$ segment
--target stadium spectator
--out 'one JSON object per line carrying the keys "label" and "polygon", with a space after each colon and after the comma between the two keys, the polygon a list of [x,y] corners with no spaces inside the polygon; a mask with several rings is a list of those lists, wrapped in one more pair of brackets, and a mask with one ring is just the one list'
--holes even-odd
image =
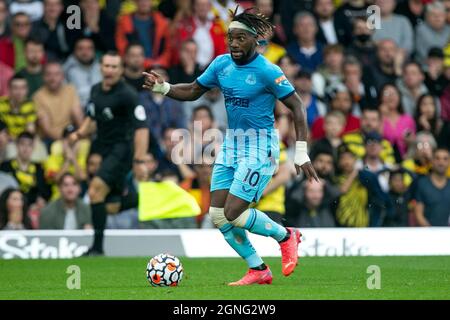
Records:
{"label": "stadium spectator", "polygon": [[375,88],[366,86],[362,81],[362,65],[356,58],[352,56],[348,56],[344,62],[343,67],[343,82],[349,91],[351,95],[352,99],[352,113],[356,116],[360,117],[363,110],[367,108],[374,108],[377,104],[378,99],[377,94]]}
{"label": "stadium spectator", "polygon": [[416,193],[413,195],[416,202],[414,209],[415,216],[418,226],[449,226],[450,210],[450,183],[449,179],[446,175],[446,173],[450,164],[450,158],[449,151],[445,149],[436,149],[433,154],[432,165],[432,171],[428,176],[420,178],[417,183]]}
{"label": "stadium spectator", "polygon": [[[351,98],[350,93],[344,85],[341,84],[334,87],[331,87],[329,95],[331,100],[330,103],[330,111],[334,111],[334,110],[342,112],[346,118],[346,122],[345,127],[341,134],[349,133],[353,131],[357,131],[360,127],[360,119],[352,114],[352,102]],[[313,124],[311,131],[312,137],[315,141],[325,136],[324,125],[324,117],[319,117]]]}
{"label": "stadium spectator", "polygon": [[311,73],[304,71],[299,71],[292,82],[297,92],[301,97],[306,109],[308,127],[311,128],[313,124],[316,119],[325,115],[326,113],[326,106],[322,103],[317,95],[313,92],[312,77]]}
{"label": "stadium spectator", "polygon": [[292,83],[294,79],[295,76],[297,75],[301,68],[299,64],[296,63],[293,57],[287,54],[281,58],[280,59],[277,63],[277,64],[281,69],[285,75],[288,80]]}
{"label": "stadium spectator", "polygon": [[354,20],[359,18],[366,20],[368,14],[367,5],[365,0],[348,0],[339,7],[336,11],[334,15],[335,20],[337,25],[342,26],[341,28],[345,30],[344,36],[341,41],[343,45],[349,45],[352,40],[352,32],[353,28]]}
{"label": "stadium spectator", "polygon": [[395,83],[397,77],[401,75],[401,67],[404,60],[404,56],[400,49],[396,46],[395,41],[388,39],[378,41],[376,52],[376,59],[369,64],[365,69],[363,73],[363,82],[367,85],[365,86],[373,87],[379,92],[384,85],[388,83]]}
{"label": "stadium spectator", "polygon": [[[281,21],[278,10],[278,4],[274,5],[274,0],[255,0],[255,5],[256,11],[260,13],[266,17],[275,27],[273,31],[272,37],[271,39],[273,44],[278,44],[279,46],[277,51],[285,50],[284,45],[287,39],[286,34]],[[276,61],[272,62],[276,64]]]}
{"label": "stadium spectator", "polygon": [[[366,150],[364,144],[365,139],[366,135],[372,132],[382,133],[382,116],[379,110],[375,109],[365,109],[362,114],[361,121],[361,127],[359,132],[355,132],[346,134],[342,137],[343,141],[348,147],[359,159],[363,159],[365,155]],[[390,142],[386,139],[382,139],[381,144],[382,149],[380,155],[384,163],[391,165],[395,163],[394,150]]]}
{"label": "stadium spectator", "polygon": [[399,15],[401,15],[407,18],[414,29],[418,25],[422,24],[424,19],[425,5],[425,1],[419,0],[405,0],[403,1],[397,1],[397,5],[394,12]]}
{"label": "stadium spectator", "polygon": [[367,21],[363,18],[355,18],[353,24],[352,35],[352,39],[350,44],[346,48],[346,54],[355,56],[361,63],[365,67],[371,65],[375,61],[376,55],[376,44],[373,40],[373,29],[369,28]]}
{"label": "stadium spectator", "polygon": [[404,180],[404,172],[401,170],[395,170],[390,172],[389,179],[389,197],[392,204],[392,209],[389,213],[385,218],[383,224],[384,227],[406,227],[410,225],[410,211],[409,204],[411,199],[411,195],[406,186]]}
{"label": "stadium spectator", "polygon": [[32,30],[32,37],[40,40],[44,45],[47,57],[50,60],[64,60],[70,53],[70,48],[69,46],[67,32],[63,15],[64,8],[62,0],[43,0],[44,8],[44,14],[41,19],[33,23]]}
{"label": "stadium spectator", "polygon": [[168,70],[170,79],[172,83],[190,83],[194,81],[201,73],[200,66],[198,62],[196,61],[197,57],[198,45],[193,39],[189,39],[182,42],[180,46],[179,55],[179,63],[173,66]]}
{"label": "stadium spectator", "polygon": [[5,37],[9,36],[10,32],[10,27],[8,23],[9,10],[8,9],[8,4],[6,0],[0,0],[0,37]]}
{"label": "stadium spectator", "polygon": [[450,1],[448,0],[444,0],[443,2],[445,6],[446,16],[446,20],[447,24],[450,24]]}
{"label": "stadium spectator", "polygon": [[[202,152],[203,157],[205,157],[204,150],[206,147],[212,159],[203,159],[209,163],[207,164],[212,164],[215,156],[219,150],[220,145],[218,142],[222,137],[221,133],[218,129],[214,120],[214,116],[211,109],[206,105],[200,105],[195,107],[192,113],[191,123],[190,123],[189,127],[191,135],[191,149],[192,151],[190,161],[195,162],[196,156],[200,156],[196,153]],[[189,155],[184,155],[188,157],[185,160],[189,159]]]}
{"label": "stadium spectator", "polygon": [[26,202],[24,199],[24,195],[19,189],[11,188],[7,188],[0,196],[0,230],[18,230],[31,229],[31,222],[27,214],[27,207]]}
{"label": "stadium spectator", "polygon": [[[144,90],[139,95],[140,102],[144,107],[148,115],[149,128],[153,138],[160,143],[163,139],[163,129],[167,127],[182,128],[187,128],[187,122],[183,107],[181,102],[170,98],[160,94],[149,92],[148,90]],[[169,81],[168,71],[163,66],[154,66],[152,70],[162,75],[165,79],[165,81]]]}
{"label": "stadium spectator", "polygon": [[37,111],[39,132],[43,140],[49,145],[55,140],[62,138],[64,128],[71,124],[80,127],[83,119],[82,109],[78,95],[74,86],[64,83],[64,73],[62,65],[57,62],[48,62],[44,68],[44,86],[36,92],[33,98]]}
{"label": "stadium spectator", "polygon": [[86,166],[90,145],[90,141],[87,139],[80,140],[71,145],[68,140],[69,135],[76,130],[73,125],[69,125],[64,130],[61,139],[55,141],[51,144],[49,157],[44,164],[45,174],[46,181],[51,184],[52,190],[52,199],[55,199],[59,197],[59,189],[58,183],[63,175],[69,173],[73,175],[78,182],[83,182],[87,180]]}
{"label": "stadium spectator", "polygon": [[25,50],[26,66],[17,73],[20,76],[26,79],[28,84],[28,98],[31,99],[34,93],[42,86],[43,82],[43,69],[42,65],[43,63],[45,53],[43,44],[37,40],[30,38],[25,41]]}
{"label": "stadium spectator", "polygon": [[337,153],[338,149],[342,142],[341,134],[346,124],[346,119],[343,113],[335,110],[328,113],[324,116],[324,130],[325,134],[323,138],[320,139],[312,145],[311,154],[317,153],[317,150],[322,150],[326,149],[333,154],[334,161],[337,161]]}
{"label": "stadium spectator", "polygon": [[24,48],[26,39],[29,37],[31,29],[31,22],[29,17],[24,13],[19,12],[12,16],[11,21],[11,33],[9,36],[1,37],[0,40],[0,61],[1,61],[8,65],[16,71],[20,70],[26,66],[25,52]]}
{"label": "stadium spectator", "polygon": [[308,12],[300,12],[295,15],[294,22],[294,34],[296,35],[296,39],[287,46],[287,51],[301,67],[305,71],[313,72],[323,63],[323,45],[315,39],[318,31],[318,30],[314,16]]}
{"label": "stadium spectator", "polygon": [[95,176],[101,164],[102,160],[102,156],[98,153],[94,152],[90,152],[88,155],[86,162],[86,179],[85,181],[81,181],[81,198],[83,198],[83,202],[89,205],[90,201],[88,194],[88,187],[90,183]]}
{"label": "stadium spectator", "polygon": [[332,152],[328,149],[316,149],[315,153],[311,153],[311,158],[313,166],[317,173],[320,179],[327,181],[329,183],[334,184],[335,167],[335,163],[334,161]]}
{"label": "stadium spectator", "polygon": [[76,91],[83,109],[86,109],[90,94],[91,87],[102,80],[100,69],[100,65],[95,55],[95,48],[94,43],[91,38],[80,38],[76,41],[73,53],[67,59],[63,66],[65,79],[76,88]]}
{"label": "stadium spectator", "polygon": [[8,84],[9,80],[13,77],[14,73],[14,70],[8,65],[1,61],[0,62],[0,97],[9,95],[9,88]]}
{"label": "stadium spectator", "polygon": [[422,70],[419,64],[415,62],[409,62],[404,65],[402,74],[402,78],[397,79],[396,85],[401,93],[402,101],[402,105],[406,113],[412,116],[414,116],[418,99],[421,95],[428,93],[428,90],[424,83],[425,78]]}
{"label": "stadium spectator", "polygon": [[316,17],[319,29],[317,35],[317,40],[325,44],[330,45],[345,41],[345,30],[342,25],[337,24],[336,20],[334,18],[335,8],[334,4],[332,0],[316,0],[314,3],[314,13]]}
{"label": "stadium spectator", "polygon": [[443,122],[439,115],[439,112],[437,104],[437,100],[430,94],[425,94],[420,96],[417,102],[417,106],[415,109],[415,114],[414,118],[416,123],[417,131],[425,131],[431,133],[437,141],[443,126]]}
{"label": "stadium spectator", "polygon": [[192,102],[184,102],[183,107],[186,114],[186,118],[188,119],[192,118],[192,113],[195,108],[202,105],[207,106],[212,110],[213,116],[218,128],[223,131],[228,127],[227,118],[227,112],[225,107],[224,109],[224,97],[218,88],[214,88],[208,91],[197,100]]}
{"label": "stadium spectator", "polygon": [[282,57],[286,55],[286,49],[282,46],[272,41],[274,33],[273,33],[267,37],[267,39],[258,42],[259,45],[256,47],[256,51],[260,54],[261,54],[270,61],[270,62],[275,64]]}
{"label": "stadium spectator", "polygon": [[59,230],[92,229],[91,215],[91,211],[89,206],[83,203],[79,197],[81,189],[79,183],[75,177],[68,173],[66,173],[59,178],[58,186],[60,191],[61,197],[49,203],[42,211],[40,216],[39,229],[50,230],[54,229]]}
{"label": "stadium spectator", "polygon": [[9,10],[11,15],[15,15],[17,13],[22,12],[26,14],[30,17],[31,21],[33,22],[40,19],[43,15],[43,6],[42,1],[36,0],[11,0],[9,6]]}
{"label": "stadium spectator", "polygon": [[425,21],[426,22],[418,26],[417,25],[415,43],[416,41],[416,57],[422,64],[427,57],[429,50],[434,47],[442,48],[448,44],[450,36],[450,26],[446,22],[446,18],[445,7],[441,1],[435,1],[426,5]]}
{"label": "stadium spectator", "polygon": [[173,39],[171,63],[174,64],[178,64],[180,58],[178,54],[181,44],[188,39],[193,39],[197,45],[197,52],[196,61],[202,70],[217,56],[227,52],[227,48],[225,40],[225,30],[219,20],[214,18],[214,15],[211,15],[211,0],[193,0],[193,14],[178,22],[174,31],[175,33]]}
{"label": "stadium spectator", "polygon": [[50,193],[44,177],[44,172],[41,165],[32,161],[31,158],[34,146],[34,136],[28,132],[24,132],[19,135],[16,142],[17,148],[17,157],[11,160],[4,162],[0,165],[0,171],[6,172],[14,176],[18,183],[22,192],[27,195],[28,205],[37,204],[37,206],[41,208],[50,197]]}
{"label": "stadium spectator", "polygon": [[[219,20],[222,26],[222,28],[226,29],[230,21],[230,10],[234,12],[236,10],[237,4],[235,0],[210,0],[211,4],[211,11],[214,15],[215,18]],[[237,14],[241,13],[244,9],[238,6]]]}
{"label": "stadium spectator", "polygon": [[323,52],[324,62],[314,73],[312,77],[313,86],[313,90],[319,97],[323,98],[325,95],[325,88],[337,85],[342,83],[343,77],[343,69],[344,55],[343,48],[339,45],[329,45],[324,48]]}
{"label": "stadium spectator", "polygon": [[306,228],[315,227],[335,227],[336,225],[335,218],[332,209],[332,203],[339,197],[339,191],[327,181],[321,180],[319,182],[305,180],[290,191],[286,203],[286,225],[297,227],[302,227]]}
{"label": "stadium spectator", "polygon": [[387,84],[382,88],[380,95],[381,102],[379,108],[381,111],[383,118],[383,137],[391,143],[397,153],[396,158],[397,162],[405,156],[409,144],[412,140],[416,131],[416,126],[413,118],[404,112],[401,102],[401,94],[395,85]]}
{"label": "stadium spectator", "polygon": [[415,177],[422,175],[426,175],[430,172],[432,165],[432,159],[434,150],[438,147],[436,141],[430,133],[426,132],[418,132],[416,136],[413,144],[409,147],[408,154],[405,160],[401,164],[402,168],[406,169],[407,171],[413,177],[406,178],[405,181],[406,185],[409,187]]}
{"label": "stadium spectator", "polygon": [[34,133],[36,129],[36,123],[37,117],[35,107],[31,101],[27,100],[28,90],[28,85],[26,79],[15,74],[9,81],[9,96],[0,98],[0,118],[7,126],[9,135],[13,140],[17,138],[20,133],[26,131]]}
{"label": "stadium spectator", "polygon": [[127,47],[124,58],[124,72],[123,77],[127,83],[133,87],[137,92],[143,91],[144,77],[142,73],[145,70],[144,65],[145,59],[143,46],[137,43],[135,44],[131,44]]}
{"label": "stadium spectator", "polygon": [[[115,37],[115,41],[116,47],[120,54],[124,55],[127,47],[130,43],[139,42],[143,45],[145,56],[145,67],[147,68],[157,64],[168,68],[170,61],[170,52],[169,23],[161,13],[152,11],[150,0],[136,0],[137,7],[136,12],[132,14],[122,15],[118,19]],[[147,35],[153,34],[151,38]]]}
{"label": "stadium spectator", "polygon": [[375,4],[380,8],[381,17],[380,22],[381,28],[376,28],[373,35],[373,39],[376,41],[386,39],[390,39],[394,41],[399,48],[403,50],[405,55],[408,56],[414,51],[414,36],[413,29],[409,20],[405,17],[394,13],[396,2],[395,0],[375,0]]}
{"label": "stadium spectator", "polygon": [[424,82],[428,89],[431,94],[435,96],[441,96],[442,93],[449,81],[446,78],[444,74],[444,56],[442,48],[436,48],[436,47],[429,50],[427,59],[425,65],[425,80]]}
{"label": "stadium spectator", "polygon": [[9,138],[7,126],[5,122],[1,120],[0,121],[0,163],[6,160],[7,147],[9,140]]}

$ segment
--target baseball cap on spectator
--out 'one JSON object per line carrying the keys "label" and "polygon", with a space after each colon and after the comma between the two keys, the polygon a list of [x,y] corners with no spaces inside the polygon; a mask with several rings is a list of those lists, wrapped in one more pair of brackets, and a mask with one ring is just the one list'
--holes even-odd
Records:
{"label": "baseball cap on spectator", "polygon": [[382,141],[382,137],[378,132],[374,131],[367,133],[364,138],[364,143],[366,144],[370,142],[375,142],[380,143]]}
{"label": "baseball cap on spectator", "polygon": [[438,58],[442,59],[444,58],[444,54],[442,49],[437,47],[432,47],[428,52],[428,58]]}
{"label": "baseball cap on spectator", "polygon": [[70,124],[64,128],[63,133],[63,138],[67,138],[70,134],[76,131],[76,127],[71,124]]}

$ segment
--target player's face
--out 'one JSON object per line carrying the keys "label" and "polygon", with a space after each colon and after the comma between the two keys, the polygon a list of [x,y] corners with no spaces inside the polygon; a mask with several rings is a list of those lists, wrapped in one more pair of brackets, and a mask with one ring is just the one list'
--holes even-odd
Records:
{"label": "player's face", "polygon": [[103,77],[103,83],[107,86],[111,86],[118,82],[122,75],[123,69],[121,60],[121,56],[114,56],[106,55],[102,57],[101,70]]}
{"label": "player's face", "polygon": [[235,63],[242,64],[249,60],[253,55],[255,51],[257,39],[252,35],[248,32],[240,29],[233,29],[228,32],[228,43],[230,50],[231,56]]}

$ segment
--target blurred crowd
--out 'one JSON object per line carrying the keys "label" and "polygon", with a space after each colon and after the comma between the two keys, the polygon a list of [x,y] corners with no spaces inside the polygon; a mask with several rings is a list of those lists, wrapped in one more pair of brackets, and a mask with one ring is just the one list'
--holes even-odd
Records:
{"label": "blurred crowd", "polygon": [[[53,0],[0,0],[0,229],[9,230],[31,229],[75,229],[92,228],[87,186],[101,164],[102,156],[90,152],[91,139],[85,139],[71,145],[67,137],[80,126],[88,107],[91,87],[102,80],[100,57],[107,51],[116,50],[124,59],[124,80],[134,87],[147,113],[150,141],[148,153],[144,162],[133,165],[127,178],[119,213],[108,217],[108,228],[213,228],[208,216],[211,161],[188,161],[174,161],[172,151],[177,147],[173,137],[179,129],[187,129],[201,150],[215,145],[216,140],[202,133],[209,129],[226,130],[227,117],[222,93],[215,88],[195,102],[181,102],[143,90],[143,71],[153,69],[171,83],[193,82],[216,56],[227,53],[226,30],[230,19],[228,10],[240,5],[238,11],[253,7],[268,18],[276,27],[270,39],[260,43],[257,51],[282,69],[304,102],[310,135],[309,148],[311,160],[320,177],[320,182],[312,182],[296,176],[292,160],[295,135],[291,112],[279,102],[275,110],[275,125],[279,130],[281,142],[280,166],[256,207],[282,224],[299,227],[360,227],[449,226],[450,212],[450,0],[303,0],[266,0],[244,1],[222,0],[89,0],[72,1]],[[172,181],[194,197],[201,209],[201,214],[191,219],[162,219],[158,221],[140,221],[139,216],[139,183]],[[151,201],[164,195],[153,194],[144,200]],[[66,10],[77,4],[81,10]]]}

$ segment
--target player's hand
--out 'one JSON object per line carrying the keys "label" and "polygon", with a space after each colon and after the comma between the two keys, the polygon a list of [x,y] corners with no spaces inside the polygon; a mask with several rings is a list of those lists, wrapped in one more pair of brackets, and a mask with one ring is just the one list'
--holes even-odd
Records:
{"label": "player's hand", "polygon": [[152,91],[155,84],[157,83],[161,84],[164,83],[164,78],[159,74],[153,71],[148,72],[150,73],[144,72],[142,73],[145,79],[144,78],[144,83],[143,88]]}
{"label": "player's hand", "polygon": [[306,177],[309,181],[315,180],[318,182],[319,182],[319,178],[311,162],[306,162],[301,166],[295,165],[297,173],[298,174],[300,174],[300,172],[302,169]]}

